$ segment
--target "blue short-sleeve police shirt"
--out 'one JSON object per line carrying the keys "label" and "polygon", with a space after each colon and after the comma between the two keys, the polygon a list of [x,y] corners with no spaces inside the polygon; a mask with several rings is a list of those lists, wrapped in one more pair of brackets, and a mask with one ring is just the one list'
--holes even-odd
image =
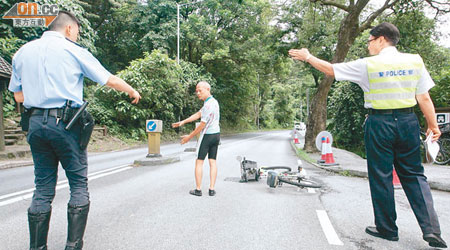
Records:
{"label": "blue short-sleeve police shirt", "polygon": [[68,40],[60,33],[55,31],[45,31],[41,38],[30,42],[26,44],[14,55],[12,63],[13,70],[9,86],[9,90],[13,92],[23,91],[24,99],[24,106],[28,108],[32,107],[41,108],[58,108],[64,106],[66,100],[72,100],[78,106],[83,103],[83,80],[85,76],[103,86],[112,74],[106,70],[94,56],[88,51],[75,43]]}

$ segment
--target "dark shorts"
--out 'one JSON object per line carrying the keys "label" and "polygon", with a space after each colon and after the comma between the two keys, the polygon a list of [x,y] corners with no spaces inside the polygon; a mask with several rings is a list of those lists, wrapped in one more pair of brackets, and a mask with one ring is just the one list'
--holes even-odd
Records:
{"label": "dark shorts", "polygon": [[218,147],[220,140],[220,133],[215,133],[217,134],[205,134],[203,137],[199,150],[198,155],[198,159],[203,160],[205,159],[207,154],[209,159],[216,159],[218,148]]}

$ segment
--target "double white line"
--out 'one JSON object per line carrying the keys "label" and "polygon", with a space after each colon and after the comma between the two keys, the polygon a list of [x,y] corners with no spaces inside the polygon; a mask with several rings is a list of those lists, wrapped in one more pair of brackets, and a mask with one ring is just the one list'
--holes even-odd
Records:
{"label": "double white line", "polygon": [[[0,207],[24,200],[30,199],[33,195],[35,188],[28,189],[12,193],[0,196]],[[121,166],[115,167],[104,170],[98,171],[87,175],[90,181],[99,178],[124,171],[133,168],[128,165],[123,165]],[[69,185],[67,180],[57,182],[56,189],[57,190],[68,187]]]}

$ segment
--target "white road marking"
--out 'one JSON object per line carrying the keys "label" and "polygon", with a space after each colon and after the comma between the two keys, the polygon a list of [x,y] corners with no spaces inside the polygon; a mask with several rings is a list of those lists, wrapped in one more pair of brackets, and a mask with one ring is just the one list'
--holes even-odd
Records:
{"label": "white road marking", "polygon": [[330,245],[344,245],[342,241],[339,238],[333,227],[325,210],[316,210],[317,214],[318,217],[324,233]]}
{"label": "white road marking", "polygon": [[7,200],[0,202],[0,207],[3,206],[14,203],[20,201],[28,199],[32,197],[33,195],[33,193],[29,193],[29,194],[17,197]]}
{"label": "white road marking", "polygon": [[96,175],[97,176],[90,177],[89,180],[92,180],[100,178],[106,176],[117,173],[130,169],[132,169],[132,167],[130,166],[126,167],[120,169],[117,169],[117,170],[105,173]]}
{"label": "white road marking", "polygon": [[[12,193],[0,196],[0,200],[4,200],[0,202],[0,207],[20,201],[26,200],[31,198],[35,189],[36,188],[31,188],[29,189],[28,189]],[[89,174],[88,175],[88,179],[91,180],[97,179],[103,177],[124,171],[132,168],[131,166],[127,165],[123,165],[121,166],[115,167],[104,170],[99,171]],[[55,189],[57,190],[68,187],[69,185],[67,180],[63,180],[58,182],[56,187]],[[3,199],[10,198],[8,197],[15,197],[13,198],[5,200]]]}
{"label": "white road marking", "polygon": [[12,193],[0,196],[0,200],[6,199],[7,198],[12,197],[26,193],[32,192],[36,189],[35,188],[32,188],[28,189]]}

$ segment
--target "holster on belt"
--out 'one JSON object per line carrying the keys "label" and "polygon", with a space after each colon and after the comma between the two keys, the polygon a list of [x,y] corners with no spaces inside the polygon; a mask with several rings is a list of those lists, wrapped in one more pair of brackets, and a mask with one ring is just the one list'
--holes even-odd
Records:
{"label": "holster on belt", "polygon": [[24,108],[24,110],[21,114],[20,127],[21,125],[22,131],[27,132],[29,130],[29,126],[30,118],[32,113],[32,109],[30,109]]}
{"label": "holster on belt", "polygon": [[92,116],[89,112],[85,110],[80,118],[81,126],[80,140],[79,144],[81,149],[84,150],[87,146],[90,140],[94,127],[94,120]]}
{"label": "holster on belt", "polygon": [[[90,140],[91,135],[94,128],[94,120],[92,116],[86,109],[88,102],[84,102],[82,106],[79,108],[75,110],[69,111],[70,112],[76,111],[72,114],[68,115],[69,119],[65,128],[66,130],[70,130],[73,126],[75,123],[79,123],[81,126],[79,145],[82,150],[86,149],[87,146]],[[63,121],[64,119],[64,113],[63,115]]]}

